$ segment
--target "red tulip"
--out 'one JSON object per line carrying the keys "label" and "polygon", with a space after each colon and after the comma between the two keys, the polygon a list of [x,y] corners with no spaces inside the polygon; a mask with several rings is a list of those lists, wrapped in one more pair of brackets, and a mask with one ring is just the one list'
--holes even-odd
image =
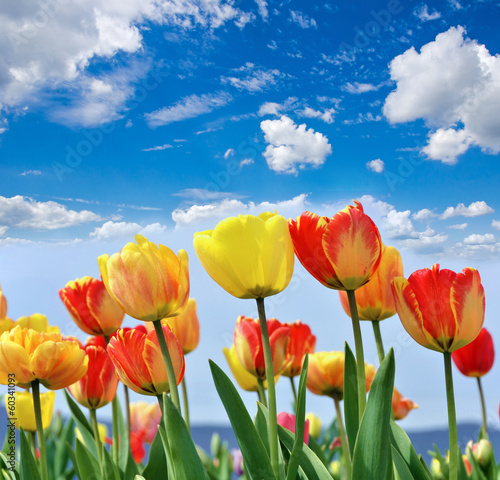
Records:
{"label": "red tulip", "polygon": [[287,358],[291,358],[291,363],[282,371],[282,376],[293,377],[300,375],[302,370],[302,366],[306,353],[313,353],[315,348],[316,341],[316,337],[312,334],[309,326],[298,321],[297,322],[287,324],[290,328],[290,335],[286,352]]}
{"label": "red tulip", "polygon": [[368,282],[374,274],[379,264],[382,251],[382,243],[378,229],[368,215],[364,213],[362,205],[355,200],[355,206],[348,206],[331,218],[319,216],[310,212],[304,212],[297,219],[289,221],[289,227],[296,255],[304,267],[319,281],[327,287],[339,290],[355,290]]}
{"label": "red tulip", "polygon": [[477,337],[469,344],[457,350],[452,353],[452,358],[455,364],[462,374],[471,377],[481,377],[488,373],[493,366],[495,354],[493,340],[491,335],[486,328],[482,328]]}

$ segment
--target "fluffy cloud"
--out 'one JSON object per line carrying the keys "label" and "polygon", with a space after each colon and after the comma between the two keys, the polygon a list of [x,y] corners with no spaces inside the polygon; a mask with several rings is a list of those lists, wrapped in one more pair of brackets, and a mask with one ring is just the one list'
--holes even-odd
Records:
{"label": "fluffy cloud", "polygon": [[194,205],[186,209],[178,208],[172,212],[172,218],[176,224],[176,229],[208,220],[213,220],[233,215],[243,214],[252,214],[257,215],[265,211],[272,211],[276,210],[282,215],[286,217],[299,215],[305,209],[307,194],[301,194],[292,199],[274,203],[264,202],[257,204],[253,202],[245,203],[236,199],[225,199],[219,202],[201,205]]}
{"label": "fluffy cloud", "polygon": [[455,207],[448,207],[445,211],[440,217],[443,220],[454,217],[458,216],[473,217],[494,213],[494,209],[489,206],[483,201],[472,202],[467,208],[462,202]]}
{"label": "fluffy cloud", "polygon": [[51,230],[78,225],[82,223],[101,220],[100,216],[88,210],[76,211],[67,209],[64,205],[52,201],[46,202],[38,202],[30,198],[18,195],[10,198],[0,196],[0,226],[6,233],[6,228],[19,228],[32,229]]}
{"label": "fluffy cloud", "polygon": [[493,228],[497,230],[500,230],[500,221],[498,220],[493,220],[491,225],[492,225]]}
{"label": "fluffy cloud", "polygon": [[438,160],[448,163],[455,163],[458,156],[474,145],[479,146],[484,152],[496,154],[500,151],[500,117],[497,113],[500,109],[500,57],[491,55],[485,47],[476,41],[464,38],[465,30],[460,25],[438,35],[435,40],[423,46],[419,54],[413,47],[392,60],[390,67],[391,78],[396,82],[396,88],[385,100],[383,112],[391,123],[409,122],[421,118],[432,128],[428,144],[423,150],[429,159]]}
{"label": "fluffy cloud", "polygon": [[363,83],[356,82],[352,83],[348,83],[342,88],[349,93],[358,94],[365,93],[371,91],[375,91],[379,88],[372,84],[368,83]]}
{"label": "fluffy cloud", "polygon": [[101,227],[97,227],[88,235],[98,240],[103,240],[128,237],[132,237],[138,233],[148,237],[165,232],[166,227],[158,223],[151,224],[144,227],[136,223],[130,222],[117,222],[109,221],[104,223]]}
{"label": "fluffy cloud", "polygon": [[268,166],[277,173],[297,174],[297,168],[302,169],[308,166],[318,167],[324,164],[327,156],[331,154],[332,150],[330,145],[326,136],[311,129],[306,129],[306,124],[296,125],[288,116],[283,116],[279,119],[275,120],[266,120],[261,123],[261,128],[264,133],[264,137],[268,145],[263,154],[266,159]]}
{"label": "fluffy cloud", "polygon": [[258,113],[259,116],[272,115],[278,115],[285,111],[290,110],[298,100],[297,97],[290,97],[285,100],[282,104],[274,102],[266,102],[260,106]]}
{"label": "fluffy cloud", "polygon": [[487,233],[483,235],[479,234],[472,234],[468,236],[464,239],[464,243],[470,245],[474,245],[491,244],[496,242],[495,236],[492,234]]}
{"label": "fluffy cloud", "polygon": [[374,172],[377,173],[381,173],[385,170],[385,166],[384,162],[380,159],[374,159],[374,160],[367,162],[366,165],[369,170]]}
{"label": "fluffy cloud", "polygon": [[412,215],[412,219],[422,221],[437,217],[438,215],[426,208],[424,208],[417,212]]}
{"label": "fluffy cloud", "polygon": [[441,18],[441,14],[435,10],[433,12],[429,13],[428,8],[429,7],[425,4],[415,9],[414,14],[416,16],[423,22],[431,21],[434,20]]}
{"label": "fluffy cloud", "polygon": [[156,127],[187,119],[196,117],[203,114],[208,113],[217,108],[227,105],[232,99],[231,95],[224,92],[220,92],[215,94],[197,95],[191,95],[180,100],[174,105],[169,107],[165,107],[145,115],[146,121],[150,127]]}
{"label": "fluffy cloud", "polygon": [[322,111],[315,110],[309,107],[305,107],[304,109],[297,112],[298,116],[309,118],[317,118],[329,124],[333,123],[334,119],[334,114],[336,113],[335,109],[331,108],[325,109],[322,113]]}
{"label": "fluffy cloud", "polygon": [[236,72],[241,72],[247,75],[241,78],[232,76],[230,77],[222,77],[221,79],[222,83],[230,84],[231,85],[239,90],[245,90],[251,92],[256,92],[261,91],[272,85],[276,84],[276,80],[285,76],[277,69],[272,69],[266,70],[257,68],[254,64],[248,62],[242,67],[236,69]]}
{"label": "fluffy cloud", "polygon": [[448,226],[447,228],[451,229],[460,230],[465,230],[467,228],[468,224],[467,223],[464,223],[460,224],[456,224]]}

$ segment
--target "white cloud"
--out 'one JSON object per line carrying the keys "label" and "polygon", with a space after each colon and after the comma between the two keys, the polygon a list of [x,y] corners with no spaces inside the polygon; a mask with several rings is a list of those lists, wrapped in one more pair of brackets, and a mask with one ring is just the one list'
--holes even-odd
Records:
{"label": "white cloud", "polygon": [[229,150],[228,148],[224,154],[224,159],[228,159],[227,158],[234,155],[235,154],[235,150],[231,148],[229,148]]}
{"label": "white cloud", "polygon": [[248,63],[238,69],[235,71],[246,73],[246,76],[242,78],[232,76],[230,77],[221,77],[222,83],[229,84],[238,89],[239,90],[245,90],[251,92],[256,92],[261,91],[276,83],[278,79],[285,76],[277,69],[270,69],[266,70],[257,68],[252,63]]}
{"label": "white cloud", "polygon": [[333,123],[334,119],[334,115],[336,112],[334,108],[330,108],[326,109],[322,112],[322,111],[315,110],[309,107],[305,107],[304,109],[297,112],[298,116],[309,118],[317,118],[329,124]]}
{"label": "white cloud", "polygon": [[354,119],[347,119],[342,122],[347,125],[359,124],[367,122],[371,122],[373,121],[377,122],[382,120],[382,116],[378,115],[374,116],[371,112],[369,112],[365,114],[361,113],[358,113],[358,117]]}
{"label": "white cloud", "polygon": [[263,154],[266,159],[269,168],[279,173],[297,174],[297,168],[302,169],[308,166],[318,167],[324,164],[327,156],[331,154],[332,150],[327,137],[322,134],[311,129],[306,129],[306,124],[296,125],[288,116],[283,116],[279,119],[275,120],[266,120],[261,123],[261,128],[264,133],[264,137],[268,145]]}
{"label": "white cloud", "polygon": [[317,28],[317,24],[315,20],[313,18],[309,18],[308,16],[301,12],[297,11],[290,11],[290,20],[300,26],[302,29]]}
{"label": "white cloud", "polygon": [[36,176],[40,175],[43,173],[39,170],[33,170],[29,169],[31,170],[24,171],[19,175],[24,176],[33,175]]}
{"label": "white cloud", "polygon": [[241,160],[239,164],[240,166],[241,167],[254,164],[254,160],[250,158],[246,158],[246,159]]}
{"label": "white cloud", "polygon": [[88,235],[98,240],[103,240],[127,237],[132,237],[139,233],[147,237],[164,232],[166,227],[158,223],[151,224],[144,227],[136,223],[130,222],[117,222],[109,221],[104,223],[101,227],[97,227]]}
{"label": "white cloud", "polygon": [[374,160],[367,162],[366,165],[368,169],[376,173],[381,173],[385,170],[385,166],[384,162],[380,159],[374,159]]}
{"label": "white cloud", "polygon": [[0,226],[0,236],[4,236],[7,232],[8,231],[8,227],[6,226]]}
{"label": "white cloud", "polygon": [[472,234],[468,236],[464,239],[464,243],[470,245],[474,245],[491,244],[496,242],[495,236],[492,234],[488,233],[483,235],[479,234]]}
{"label": "white cloud", "polygon": [[418,236],[418,232],[416,231],[410,219],[411,210],[402,211],[398,211],[392,208],[387,214],[383,225],[388,234],[391,238],[414,237]]}
{"label": "white cloud", "polygon": [[145,152],[156,151],[161,151],[166,149],[173,148],[173,146],[169,144],[164,144],[162,145],[156,146],[143,149],[141,151]]}
{"label": "white cloud", "polygon": [[461,224],[456,224],[448,226],[447,228],[451,229],[462,230],[466,229],[468,225],[467,223],[463,223]]}
{"label": "white cloud", "polygon": [[457,216],[474,217],[492,213],[494,213],[494,209],[489,206],[483,201],[472,202],[467,208],[462,202],[455,207],[448,207],[445,211],[440,217],[443,220]]}
{"label": "white cloud", "polygon": [[30,198],[18,195],[10,198],[0,196],[0,227],[52,230],[62,228],[78,225],[82,223],[101,220],[100,216],[90,211],[86,210],[79,211],[69,210],[63,205],[52,201],[46,202],[38,202]]}
{"label": "white cloud", "polygon": [[268,15],[267,2],[264,0],[255,0],[257,4],[259,13],[264,21],[267,21],[268,19]]}
{"label": "white cloud", "polygon": [[357,94],[365,93],[370,91],[374,91],[378,90],[378,87],[372,84],[368,83],[363,83],[355,82],[353,83],[348,83],[343,86],[343,90],[347,91],[348,93]]}
{"label": "white cloud", "polygon": [[195,117],[210,112],[215,109],[227,105],[232,99],[231,95],[225,92],[219,92],[214,94],[196,95],[191,95],[180,100],[172,106],[162,108],[150,113],[145,114],[146,121],[150,127],[154,127],[161,126]]}
{"label": "white cloud", "polygon": [[417,238],[411,238],[402,240],[401,243],[403,246],[411,248],[417,250],[429,250],[433,251],[437,250],[445,244],[448,239],[448,235],[441,233],[437,234],[434,230],[430,229],[426,229],[428,230],[419,233]]}
{"label": "white cloud", "polygon": [[390,64],[391,79],[396,82],[396,88],[385,100],[383,112],[391,123],[400,123],[423,119],[431,129],[428,145],[424,149],[424,153],[431,159],[452,163],[471,146],[479,146],[483,152],[495,154],[500,152],[500,117],[497,113],[500,109],[500,56],[491,56],[485,46],[464,37],[466,31],[460,25],[438,35],[435,40],[424,45],[418,53],[413,47],[392,60]]}
{"label": "white cloud", "polygon": [[430,13],[429,14],[428,7],[428,6],[425,4],[415,9],[414,14],[416,16],[423,22],[425,22],[435,20],[441,18],[441,14],[435,10]]}
{"label": "white cloud", "polygon": [[180,228],[208,220],[212,220],[240,214],[250,214],[257,215],[265,211],[277,211],[282,215],[286,217],[291,216],[296,216],[306,209],[306,194],[301,194],[292,199],[274,203],[270,202],[264,202],[257,204],[253,202],[245,203],[239,200],[233,199],[225,199],[221,201],[203,205],[194,205],[185,210],[178,208],[172,212],[172,218],[176,224],[176,228]]}
{"label": "white cloud", "polygon": [[438,217],[438,215],[426,208],[424,208],[417,212],[412,215],[412,218],[415,220],[423,221]]}
{"label": "white cloud", "polygon": [[285,111],[287,111],[294,107],[297,101],[297,97],[288,97],[282,104],[274,102],[266,102],[260,106],[258,113],[259,116],[272,115],[278,115]]}
{"label": "white cloud", "polygon": [[500,221],[498,220],[493,220],[491,225],[492,225],[493,228],[497,230],[500,230]]}

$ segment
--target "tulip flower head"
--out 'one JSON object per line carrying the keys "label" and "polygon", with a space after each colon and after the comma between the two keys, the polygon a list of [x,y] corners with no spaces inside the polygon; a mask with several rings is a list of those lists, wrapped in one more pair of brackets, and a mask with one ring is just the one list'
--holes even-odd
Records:
{"label": "tulip flower head", "polygon": [[70,315],[79,328],[89,335],[97,335],[108,336],[115,332],[121,326],[125,313],[109,294],[103,282],[89,276],[88,276],[68,282],[65,287],[59,290],[59,295]]}
{"label": "tulip flower head", "polygon": [[392,282],[392,288],[397,312],[405,329],[413,338],[418,343],[427,348],[441,352],[452,352],[468,344],[478,336],[484,322],[485,299],[484,291],[478,271],[472,268],[464,268],[459,274],[447,269],[442,269],[436,264],[430,269],[417,270],[407,279],[397,276]]}
{"label": "tulip flower head", "polygon": [[161,411],[158,403],[149,403],[142,401],[130,403],[131,431],[139,433],[140,432],[144,433],[143,437],[145,443],[151,444],[156,436],[158,430],[158,426],[161,422]]}
{"label": "tulip flower head", "polygon": [[[116,369],[116,373],[121,381],[131,389],[137,393],[156,396],[170,391],[168,378],[156,332],[152,331],[146,334],[142,329],[120,329],[115,337],[110,338],[107,351]],[[172,331],[168,327],[162,326],[168,349],[172,360],[177,386],[181,381],[184,374],[185,364],[181,346]]]}
{"label": "tulip flower head", "polygon": [[379,231],[369,216],[364,213],[361,203],[355,201],[355,206],[349,205],[331,218],[319,216],[310,212],[304,212],[295,220],[289,220],[289,227],[296,255],[306,270],[326,287],[339,290],[355,290],[367,283],[373,276],[379,264],[382,251],[382,244]]}
{"label": "tulip flower head", "polygon": [[[395,247],[383,245],[380,263],[372,278],[368,283],[356,290],[356,301],[359,318],[361,320],[380,321],[395,315],[396,311],[391,286],[392,280],[396,277],[403,276],[403,267],[400,253]],[[347,294],[345,291],[339,291],[339,294],[342,306],[347,315],[351,315]]]}
{"label": "tulip flower head", "polygon": [[96,409],[104,406],[111,402],[115,395],[118,383],[118,378],[115,373],[114,365],[104,348],[100,346],[90,345],[85,345],[84,350],[89,359],[89,364],[87,372],[78,382],[68,386],[68,390],[78,403],[89,409]]}
{"label": "tulip flower head", "polygon": [[[241,363],[245,369],[256,377],[262,379],[266,378],[264,354],[259,320],[242,316],[238,317],[236,326],[234,332],[234,345],[236,353]],[[285,362],[287,345],[290,333],[290,328],[275,319],[268,319],[267,324],[271,349],[273,369],[275,375],[279,374],[287,367],[287,363]]]}
{"label": "tulip flower head", "polygon": [[322,427],[322,423],[320,418],[315,414],[311,412],[306,414],[306,419],[309,423],[309,432],[312,437],[317,440],[318,440],[321,435]]}
{"label": "tulip flower head", "polygon": [[187,303],[185,309],[177,316],[164,319],[161,323],[169,326],[179,341],[185,355],[193,351],[198,345],[200,337],[200,327],[196,307],[196,299],[190,298]]}
{"label": "tulip flower head", "polygon": [[[33,394],[30,392],[23,392],[19,391],[14,393],[15,401],[14,403],[15,409],[7,412],[9,416],[15,424],[16,428],[22,428],[26,431],[36,432],[37,430],[34,409]],[[54,403],[56,395],[54,391],[40,392],[40,401],[43,430],[49,427],[52,420]]]}
{"label": "tulip flower head", "polygon": [[345,358],[343,352],[337,351],[327,352],[323,351],[314,353],[309,355],[309,360],[307,380],[307,388],[313,393],[319,395],[334,396],[338,396],[339,400],[343,398],[344,382],[344,362]]}
{"label": "tulip flower head", "polygon": [[[296,416],[290,413],[284,412],[280,412],[277,416],[277,420],[278,424],[287,429],[291,432],[295,433]],[[308,445],[309,437],[309,420],[307,419],[305,420],[304,439],[304,443]]]}
{"label": "tulip flower head", "polygon": [[76,382],[86,373],[88,366],[88,357],[77,342],[63,339],[60,333],[45,333],[17,326],[10,331],[5,332],[0,335],[0,384],[8,384],[8,375],[14,373],[16,384],[24,388],[29,388],[32,381],[37,380],[48,389],[53,390],[61,389]]}
{"label": "tulip flower head", "polygon": [[418,406],[415,402],[410,399],[405,397],[394,387],[392,401],[392,408],[394,420],[401,420],[405,418],[411,410],[418,408]]}
{"label": "tulip flower head", "polygon": [[240,215],[236,217],[229,217],[218,223],[215,229],[196,233],[194,237],[194,248],[201,263],[212,279],[228,292],[238,298],[247,299],[253,299],[262,298],[277,294],[286,288],[292,277],[294,262],[293,245],[290,236],[286,219],[275,213],[265,212],[258,216],[248,215]]}
{"label": "tulip flower head", "polygon": [[39,313],[35,313],[29,316],[24,316],[19,318],[14,322],[14,326],[18,325],[22,328],[27,328],[40,332],[52,333],[50,332],[60,333],[59,327],[55,326],[50,326],[47,317],[44,315]]}
{"label": "tulip flower head", "polygon": [[315,348],[316,341],[316,337],[312,334],[309,326],[298,321],[297,322],[287,324],[290,328],[290,335],[287,347],[287,358],[293,359],[283,371],[281,375],[288,377],[294,377],[300,375],[302,370],[302,366],[306,353],[313,353]]}
{"label": "tulip flower head", "polygon": [[125,312],[134,318],[145,321],[156,321],[164,318],[178,315],[184,308],[189,296],[189,280],[188,257],[184,250],[180,250],[177,255],[167,247],[150,242],[144,237],[140,235],[135,235],[136,243],[131,242],[126,244],[121,251],[110,256],[106,254],[98,258],[99,267],[103,281],[109,293]]}
{"label": "tulip flower head", "polygon": [[452,353],[452,358],[455,364],[462,374],[466,376],[480,378],[489,372],[493,366],[495,354],[492,336],[486,328],[482,328],[477,337],[469,344],[457,350]]}

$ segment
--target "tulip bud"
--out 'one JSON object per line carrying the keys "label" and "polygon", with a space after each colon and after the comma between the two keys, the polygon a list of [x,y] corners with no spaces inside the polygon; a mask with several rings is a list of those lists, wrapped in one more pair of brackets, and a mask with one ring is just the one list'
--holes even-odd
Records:
{"label": "tulip bud", "polygon": [[493,451],[491,443],[486,439],[482,439],[478,441],[480,442],[474,443],[470,440],[466,447],[470,448],[474,457],[483,468],[488,468],[490,464],[493,457]]}
{"label": "tulip bud", "polygon": [[435,458],[433,458],[431,462],[430,469],[433,476],[435,480],[444,480],[445,478],[443,473],[442,472],[441,468],[441,464],[439,460]]}

